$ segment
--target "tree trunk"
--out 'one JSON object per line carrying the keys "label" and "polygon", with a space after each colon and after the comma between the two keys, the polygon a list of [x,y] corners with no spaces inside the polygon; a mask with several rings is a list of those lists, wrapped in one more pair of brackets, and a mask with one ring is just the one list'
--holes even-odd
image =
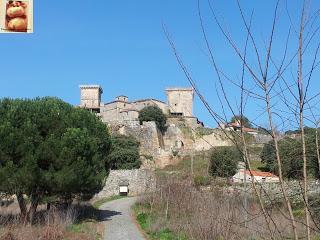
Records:
{"label": "tree trunk", "polygon": [[26,203],[23,197],[23,194],[22,193],[18,193],[17,196],[17,200],[19,205],[20,211],[20,219],[21,223],[25,224],[27,219],[27,208]]}
{"label": "tree trunk", "polygon": [[303,52],[303,43],[304,21],[304,7],[303,9],[301,18],[299,38],[299,42],[298,69],[298,80],[297,84],[299,92],[299,112],[300,122],[301,136],[303,160],[303,195],[305,203],[305,222],[306,226],[307,238],[309,240],[311,239],[310,222],[309,210],[308,206],[308,186],[307,177],[308,179],[307,172],[307,164],[306,145],[305,141],[304,120],[304,114],[305,94],[303,84],[303,73],[302,75],[303,68],[302,63],[303,65],[303,58],[302,60]]}
{"label": "tree trunk", "polygon": [[318,166],[318,179],[320,179],[320,152],[319,145],[318,128],[318,124],[317,122],[316,129],[316,150],[317,154]]}
{"label": "tree trunk", "polygon": [[31,195],[31,203],[27,216],[27,218],[31,224],[34,222],[34,219],[38,204],[39,204],[39,200],[40,198],[38,194],[33,194],[35,195]]}

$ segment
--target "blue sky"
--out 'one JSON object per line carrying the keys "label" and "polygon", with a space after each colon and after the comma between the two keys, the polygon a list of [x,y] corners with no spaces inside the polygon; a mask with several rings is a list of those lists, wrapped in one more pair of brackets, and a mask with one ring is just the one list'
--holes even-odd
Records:
{"label": "blue sky", "polygon": [[[0,34],[1,70],[1,80],[0,97],[23,98],[31,98],[39,96],[55,96],[75,105],[79,103],[79,84],[99,84],[104,88],[103,101],[106,102],[121,94],[128,95],[130,99],[155,98],[166,101],[164,88],[174,86],[190,86],[175,59],[163,32],[162,23],[165,23],[173,38],[178,49],[195,79],[199,88],[216,112],[223,113],[216,92],[217,77],[210,64],[201,32],[197,10],[197,0],[180,1],[165,0],[157,1],[144,0],[132,1],[78,1],[71,0],[67,1],[35,1],[34,12],[34,33],[29,35],[23,34]],[[205,23],[218,65],[229,75],[238,79],[241,72],[241,65],[212,20],[212,16],[204,0],[202,6]],[[259,46],[264,47],[263,41],[270,31],[272,11],[276,1],[259,1],[243,0],[241,3],[248,17],[254,8],[253,30],[260,41]],[[235,39],[242,47],[246,36],[235,1],[215,1],[214,8],[232,34]],[[286,15],[285,5],[281,2],[280,10],[283,17],[276,31],[275,58],[280,58],[278,51],[281,52],[290,20]],[[196,115],[209,126],[217,126],[197,97],[194,106]],[[261,104],[251,99],[246,111],[249,118],[254,119],[262,112]],[[237,91],[224,79],[232,103],[236,106],[237,98]],[[299,0],[291,0],[288,7],[290,12],[296,14],[301,4]],[[263,116],[256,120],[261,126],[267,122]],[[313,91],[319,88],[319,83],[315,81]],[[297,21],[297,16],[293,16],[293,22]],[[249,61],[254,63],[254,57]],[[315,76],[320,75],[315,71]]]}

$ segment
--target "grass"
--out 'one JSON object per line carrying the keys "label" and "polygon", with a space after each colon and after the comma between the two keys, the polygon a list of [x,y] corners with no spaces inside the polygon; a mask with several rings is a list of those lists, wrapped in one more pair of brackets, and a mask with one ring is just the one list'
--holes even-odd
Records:
{"label": "grass", "polygon": [[114,196],[109,197],[105,198],[102,198],[96,201],[92,204],[94,208],[98,209],[104,204],[111,201],[127,197],[125,196],[116,195]]}
{"label": "grass", "polygon": [[194,139],[194,136],[192,130],[185,122],[180,122],[182,123],[178,123],[178,127],[186,138]]}
{"label": "grass", "polygon": [[137,221],[142,229],[150,240],[187,240],[187,238],[183,236],[178,236],[169,229],[167,228],[162,229],[154,232],[150,230],[150,226],[151,226],[154,220],[154,217],[152,217],[148,210],[150,210],[148,205],[144,204],[138,203],[133,208],[136,218]]}
{"label": "grass", "polygon": [[[186,156],[185,158],[176,165],[171,165],[167,166],[163,169],[158,169],[157,172],[159,174],[164,174],[169,173],[171,172],[176,173],[182,177],[184,177],[191,174],[191,158],[190,156]],[[206,153],[205,152],[202,154],[198,154],[194,156],[193,167],[193,171],[195,176],[199,175],[200,176],[204,176],[208,175],[207,171],[209,162],[208,163],[208,158]]]}
{"label": "grass", "polygon": [[[224,186],[228,184],[226,179],[217,177],[216,179],[208,174],[209,155],[207,151],[194,156],[193,169],[193,176],[194,182],[197,187],[210,185],[213,180],[215,185]],[[174,176],[181,180],[189,178],[191,175],[191,160],[190,156],[186,156],[185,158],[176,165],[169,165],[162,169],[156,169],[156,173],[159,177],[170,176]]]}
{"label": "grass", "polygon": [[60,209],[53,207],[49,213],[46,209],[46,205],[44,204],[39,205],[37,216],[38,222],[34,225],[22,226],[18,220],[18,215],[20,212],[18,203],[14,202],[8,206],[4,206],[0,207],[0,240],[6,239],[17,240],[27,239],[66,240],[101,240],[104,232],[104,226],[100,219],[100,210],[95,209],[92,205],[85,203],[75,204],[66,209]]}
{"label": "grass", "polygon": [[90,236],[90,239],[101,240],[102,240],[103,234],[102,229],[103,231],[103,227],[102,226],[100,227],[98,222],[94,220],[88,220],[78,223],[72,225],[67,228],[67,233],[68,233],[64,240],[69,240],[74,239],[73,236],[76,236],[77,240],[79,237]]}
{"label": "grass", "polygon": [[250,145],[248,148],[251,155],[261,156],[260,155],[263,148],[263,146],[255,145]]}
{"label": "grass", "polygon": [[294,209],[293,212],[294,217],[298,218],[302,218],[304,215],[305,214],[304,209]]}
{"label": "grass", "polygon": [[203,127],[199,127],[195,130],[198,138],[199,136],[200,138],[206,135],[210,135],[215,132],[215,129]]}

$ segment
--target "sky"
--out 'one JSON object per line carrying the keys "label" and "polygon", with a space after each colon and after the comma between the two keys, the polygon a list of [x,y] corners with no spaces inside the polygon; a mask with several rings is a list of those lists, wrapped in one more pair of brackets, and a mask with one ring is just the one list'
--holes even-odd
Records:
{"label": "sky", "polygon": [[[126,95],[132,100],[146,98],[155,98],[166,102],[165,87],[189,87],[189,83],[176,60],[164,33],[163,24],[165,25],[199,89],[214,110],[223,115],[223,109],[219,101],[217,75],[211,65],[201,30],[196,0],[170,0],[152,1],[148,0],[126,1],[113,0],[79,1],[71,0],[67,1],[34,1],[34,34],[0,34],[1,77],[0,97],[21,98],[30,98],[46,96],[55,96],[75,105],[79,104],[79,84],[100,84],[104,91],[102,98],[104,102],[112,101],[115,97],[122,94]],[[216,61],[220,69],[233,78],[239,79],[242,67],[237,56],[228,44],[215,23],[206,0],[202,0],[201,6],[204,22]],[[257,38],[259,47],[264,50],[266,38],[270,32],[275,1],[265,1],[239,0],[247,18],[253,13],[252,28]],[[234,40],[243,48],[246,37],[246,32],[235,0],[221,1],[215,0],[213,4],[214,9],[226,28],[230,31]],[[290,22],[285,5],[282,0],[279,7],[281,19],[277,27],[274,51],[274,60],[280,59]],[[251,99],[247,105],[245,115],[263,125],[267,122],[262,109],[263,104]],[[194,114],[208,126],[214,127],[216,124],[196,95],[194,106]],[[235,109],[240,99],[236,88],[224,78],[227,93],[232,104]],[[288,7],[293,26],[299,18],[297,14],[302,1],[291,0]],[[248,61],[257,67],[254,54],[248,53]],[[316,91],[320,86],[319,82],[314,81],[312,91]],[[295,46],[294,40],[287,51],[292,54]],[[306,54],[306,62],[310,63],[312,55]],[[275,102],[281,111],[283,104]],[[231,112],[226,110],[227,118],[231,117]],[[249,86],[254,92],[255,86]],[[319,74],[315,71],[315,79]],[[290,71],[296,71],[294,66]]]}

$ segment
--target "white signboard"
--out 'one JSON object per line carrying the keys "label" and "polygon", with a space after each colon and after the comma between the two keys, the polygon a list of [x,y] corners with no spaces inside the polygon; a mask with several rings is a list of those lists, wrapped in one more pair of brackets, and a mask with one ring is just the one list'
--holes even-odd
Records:
{"label": "white signboard", "polygon": [[120,186],[120,193],[128,193],[128,187],[126,186]]}

